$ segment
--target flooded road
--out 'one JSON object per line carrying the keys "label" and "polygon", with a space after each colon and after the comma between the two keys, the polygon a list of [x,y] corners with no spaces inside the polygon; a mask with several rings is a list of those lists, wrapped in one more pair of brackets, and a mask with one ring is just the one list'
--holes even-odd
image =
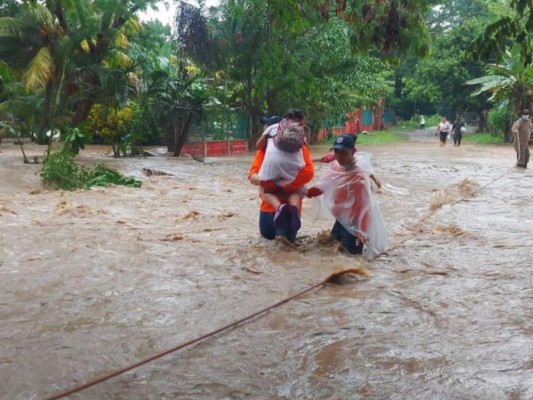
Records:
{"label": "flooded road", "polygon": [[[22,165],[20,151],[7,141],[0,146],[0,399],[42,399],[195,338],[255,312],[324,279],[338,267],[364,266],[370,273],[345,286],[326,285],[245,324],[68,397],[76,399],[533,399],[533,202],[533,171],[512,169],[515,156],[511,146],[439,146],[429,130],[411,135],[413,140],[402,144],[358,147],[373,154],[376,174],[384,186],[377,196],[390,233],[389,251],[370,262],[338,252],[334,246],[320,241],[321,232],[330,228],[333,220],[315,220],[311,200],[305,200],[298,250],[259,238],[257,189],[245,179],[253,155],[206,159],[206,163],[162,157],[115,160],[103,154],[103,147],[87,148],[79,157],[83,163],[102,162],[143,180],[141,189],[114,187],[70,192],[46,191],[39,186],[39,165]],[[327,153],[327,146],[311,147],[314,159]],[[42,155],[44,147],[27,147],[28,154]],[[328,166],[316,164],[316,177]],[[158,172],[146,177],[143,168]]]}

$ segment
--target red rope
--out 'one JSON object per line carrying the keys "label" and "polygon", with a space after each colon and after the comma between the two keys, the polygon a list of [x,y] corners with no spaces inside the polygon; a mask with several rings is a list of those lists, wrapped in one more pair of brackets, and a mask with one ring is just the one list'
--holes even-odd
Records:
{"label": "red rope", "polygon": [[71,388],[51,397],[46,398],[45,400],[55,400],[63,398],[105,381],[162,357],[166,355],[196,343],[210,337],[236,326],[266,312],[272,309],[290,301],[300,296],[325,284],[331,277],[328,277],[322,281],[307,288],[270,306],[250,315],[209,333],[203,335],[197,338],[183,343],[177,346],[154,355],[148,358],[142,360],[134,364],[106,374],[100,377],[80,385]]}

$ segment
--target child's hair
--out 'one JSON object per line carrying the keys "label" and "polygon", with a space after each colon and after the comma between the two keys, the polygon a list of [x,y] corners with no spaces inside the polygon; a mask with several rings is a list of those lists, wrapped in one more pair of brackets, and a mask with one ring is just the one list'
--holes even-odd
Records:
{"label": "child's hair", "polygon": [[297,109],[289,109],[286,113],[284,117],[286,119],[292,120],[294,121],[301,122],[304,118],[303,112],[301,110]]}

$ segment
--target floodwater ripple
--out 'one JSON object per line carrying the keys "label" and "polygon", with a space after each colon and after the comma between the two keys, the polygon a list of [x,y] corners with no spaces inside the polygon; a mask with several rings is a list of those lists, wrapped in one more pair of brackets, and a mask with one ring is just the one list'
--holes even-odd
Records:
{"label": "floodwater ripple", "polygon": [[[331,227],[332,219],[316,219],[310,202],[305,199],[299,250],[259,238],[257,189],[247,183],[246,174],[253,155],[208,159],[205,164],[162,156],[115,160],[102,153],[102,148],[89,147],[80,157],[82,163],[102,162],[143,179],[142,189],[115,187],[70,192],[49,192],[39,186],[37,166],[19,166],[20,155],[3,144],[0,148],[0,177],[4,180],[0,194],[0,372],[2,379],[0,398],[15,399],[42,398],[195,338],[259,310],[324,279],[337,268],[361,266],[369,270],[369,276],[353,278],[349,285],[327,285],[241,326],[88,389],[70,398],[143,399],[295,399],[396,399],[415,398],[524,399],[533,398],[533,297],[531,272],[532,172],[511,169],[514,154],[511,147],[465,146],[441,148],[434,142],[413,142],[364,148],[372,154],[383,189],[376,193],[392,237],[387,253],[369,262],[340,253],[337,248],[318,239]],[[325,146],[310,149],[317,157],[328,150]],[[27,153],[36,155],[43,149],[29,146]],[[328,166],[316,164],[317,176]]]}

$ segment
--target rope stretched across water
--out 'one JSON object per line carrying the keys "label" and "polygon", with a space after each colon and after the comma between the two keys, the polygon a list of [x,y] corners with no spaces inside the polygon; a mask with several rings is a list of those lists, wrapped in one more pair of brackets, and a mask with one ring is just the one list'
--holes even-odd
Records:
{"label": "rope stretched across water", "polygon": [[353,272],[354,270],[350,269],[334,273],[321,281],[275,303],[270,306],[213,331],[191,340],[185,342],[170,349],[166,350],[128,366],[105,374],[99,377],[87,382],[71,388],[44,400],[57,400],[71,395],[134,369],[174,352],[230,329],[251,319],[267,312],[273,309],[324,285],[333,278],[339,275],[349,272]]}
{"label": "rope stretched across water", "polygon": [[[477,194],[482,190],[499,180],[510,173],[515,168],[511,166],[506,172],[499,176],[495,178],[486,184],[480,187],[472,193],[472,197]],[[404,245],[408,241],[412,239],[412,237],[409,237],[402,240],[395,245],[388,248],[387,251],[379,255],[375,258],[378,258],[383,255],[386,255],[388,250],[391,251]],[[433,210],[421,217],[416,224],[422,224],[428,222],[431,217],[435,214],[437,210]],[[464,196],[449,204],[452,206],[462,202],[470,199],[470,197],[464,197]]]}
{"label": "rope stretched across water", "polygon": [[[482,186],[477,190],[474,191],[473,195],[477,194],[478,193],[482,190],[490,185],[495,182],[499,180],[508,174],[513,170],[516,168],[512,167],[511,166],[505,173]],[[452,203],[450,204],[453,205],[454,205],[466,200],[469,198],[463,197]]]}

